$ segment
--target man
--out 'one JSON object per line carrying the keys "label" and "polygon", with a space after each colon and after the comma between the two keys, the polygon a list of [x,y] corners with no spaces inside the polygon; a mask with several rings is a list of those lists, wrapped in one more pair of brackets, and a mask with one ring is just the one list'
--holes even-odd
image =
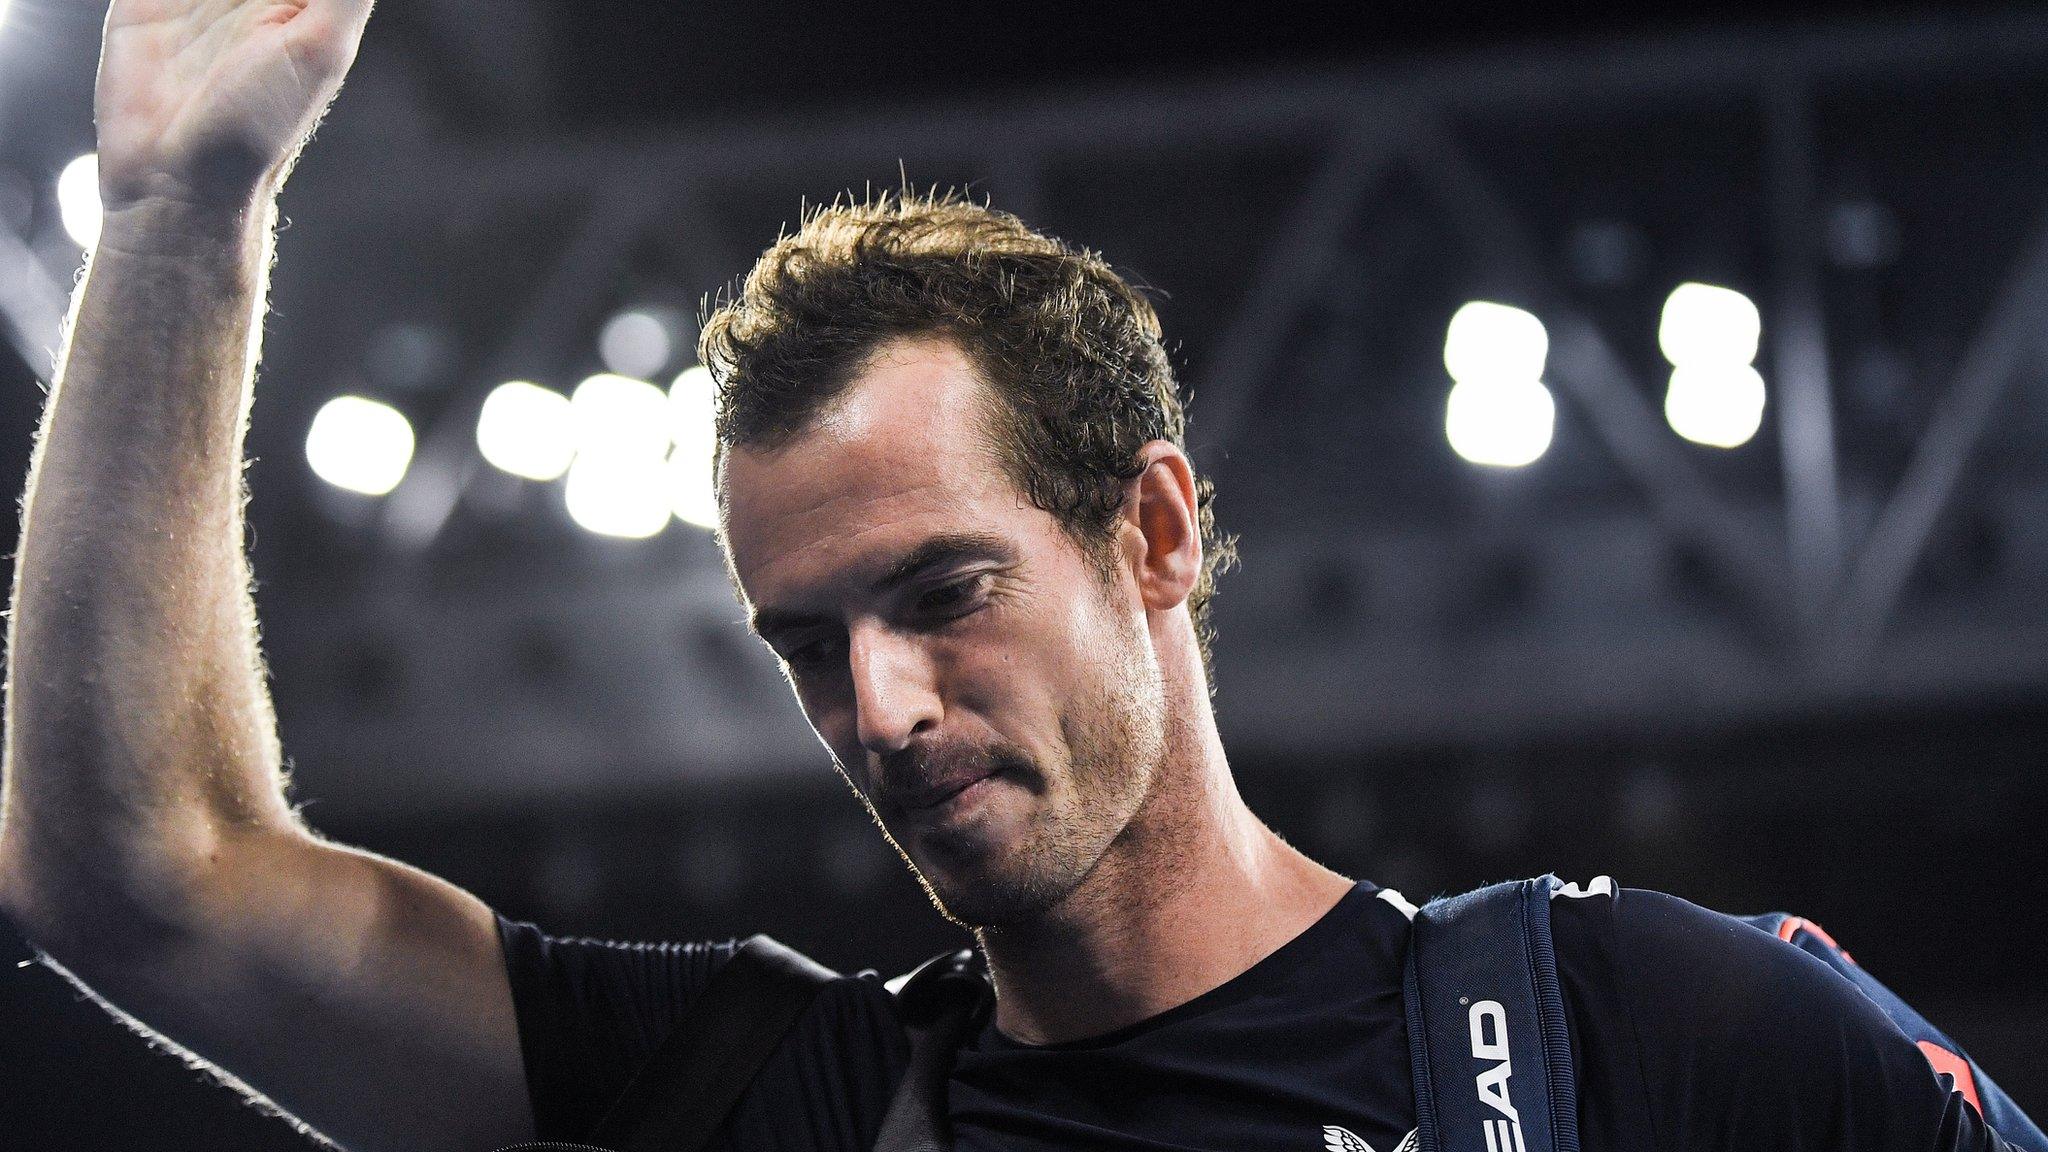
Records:
{"label": "man", "polygon": [[[970,204],[908,200],[822,212],[770,251],[703,340],[722,390],[720,478],[728,561],[755,628],[781,657],[810,722],[946,914],[977,929],[998,993],[993,1019],[959,1051],[946,1091],[953,1138],[962,1149],[1393,1148],[1414,1125],[1399,979],[1410,910],[1398,896],[1336,875],[1287,846],[1238,799],[1210,709],[1203,617],[1220,553],[1151,309],[1099,260]],[[109,14],[98,96],[105,227],[78,300],[27,496],[12,629],[0,899],[26,932],[91,990],[323,1136],[349,1149],[459,1152],[584,1133],[732,948],[553,940],[416,869],[321,840],[289,806],[258,659],[242,549],[240,462],[275,196],[297,147],[341,81],[368,15],[368,0],[206,4],[117,0]],[[1585,1147],[1997,1149],[2002,1144],[1873,1006],[1797,952],[1668,897],[1597,885],[1556,911],[1560,977],[1572,1009]],[[722,1134],[728,1148],[865,1149],[906,1061],[904,1032],[877,981],[850,977],[828,985],[769,1060]]]}

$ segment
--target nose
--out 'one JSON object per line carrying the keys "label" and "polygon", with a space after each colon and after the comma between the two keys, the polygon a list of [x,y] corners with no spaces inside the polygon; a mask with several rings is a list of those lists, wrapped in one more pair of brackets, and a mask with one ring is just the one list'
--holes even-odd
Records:
{"label": "nose", "polygon": [[849,661],[854,697],[857,739],[872,754],[886,756],[904,750],[917,735],[936,726],[942,713],[935,664],[914,638],[894,635],[882,627],[855,628],[849,636]]}

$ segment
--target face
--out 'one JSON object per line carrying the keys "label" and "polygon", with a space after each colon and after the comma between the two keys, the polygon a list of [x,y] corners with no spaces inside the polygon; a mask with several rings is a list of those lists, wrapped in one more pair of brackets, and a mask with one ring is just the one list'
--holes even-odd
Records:
{"label": "face", "polygon": [[946,341],[919,341],[885,346],[811,430],[773,452],[732,452],[724,479],[727,545],[756,630],[780,657],[812,726],[947,916],[975,928],[1023,922],[1054,908],[1104,861],[1151,791],[1164,755],[1164,702],[1142,604],[1127,572],[1104,573],[1049,514],[1031,505],[1000,467],[983,434],[988,398],[972,363]]}

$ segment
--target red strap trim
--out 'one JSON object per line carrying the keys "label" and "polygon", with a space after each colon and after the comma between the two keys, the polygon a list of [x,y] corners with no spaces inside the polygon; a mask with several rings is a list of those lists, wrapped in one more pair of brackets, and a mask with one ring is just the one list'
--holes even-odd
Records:
{"label": "red strap trim", "polygon": [[[1935,1073],[1949,1075],[1953,1081],[1953,1091],[1959,1091],[1969,1103],[1981,1113],[1982,1109],[1970,1064],[1961,1056],[1931,1041],[1921,1040],[1916,1043]],[[1787,917],[1779,926],[1777,934],[1783,941],[1792,942],[1795,935],[1803,930],[1831,947],[1850,963],[1856,962],[1820,925],[1799,917]]]}
{"label": "red strap trim", "polygon": [[1802,929],[1832,948],[1851,964],[1856,964],[1854,958],[1833,939],[1834,938],[1816,923],[1800,917],[1788,917],[1780,924],[1777,934],[1783,941],[1792,942],[1795,934]]}
{"label": "red strap trim", "polygon": [[1981,1113],[1982,1109],[1970,1065],[1964,1058],[1930,1041],[1922,1040],[1917,1044],[1936,1073],[1946,1073],[1954,1079],[1954,1091],[1960,1091],[1968,1102]]}

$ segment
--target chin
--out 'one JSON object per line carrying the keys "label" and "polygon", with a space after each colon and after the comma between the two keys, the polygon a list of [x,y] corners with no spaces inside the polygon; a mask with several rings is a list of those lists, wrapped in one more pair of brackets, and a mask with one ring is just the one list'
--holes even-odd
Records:
{"label": "chin", "polygon": [[1006,852],[995,851],[985,844],[974,845],[981,851],[969,854],[957,842],[935,852],[927,849],[913,862],[917,875],[941,914],[956,924],[975,930],[1000,927],[1037,920],[1066,898],[1079,879],[1079,870],[1035,847]]}
{"label": "chin", "polygon": [[939,912],[947,919],[964,928],[974,931],[1004,927],[1038,919],[1057,902],[1057,898],[1023,887],[984,885],[949,886],[946,890],[927,882],[926,888]]}

